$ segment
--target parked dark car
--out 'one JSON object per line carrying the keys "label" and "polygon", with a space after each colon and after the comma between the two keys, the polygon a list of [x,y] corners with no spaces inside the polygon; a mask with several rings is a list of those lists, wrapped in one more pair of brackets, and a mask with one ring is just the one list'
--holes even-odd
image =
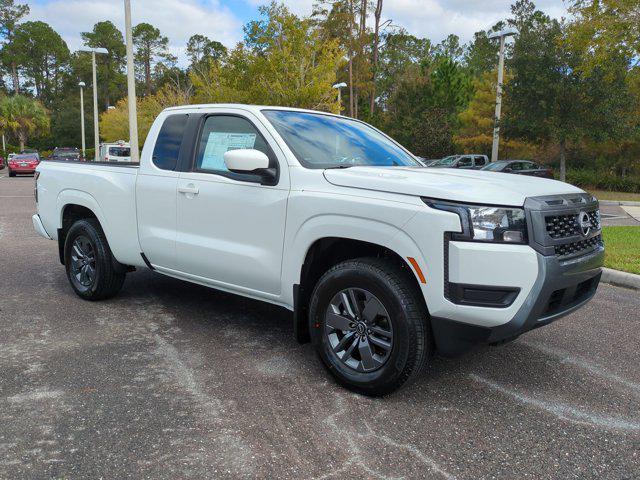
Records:
{"label": "parked dark car", "polygon": [[51,160],[74,161],[83,160],[80,151],[76,148],[60,147],[56,147],[49,158]]}
{"label": "parked dark car", "polygon": [[464,154],[462,155],[451,155],[426,165],[428,168],[448,168],[471,169],[480,169],[489,163],[488,157],[486,155],[472,154]]}
{"label": "parked dark car", "polygon": [[552,179],[554,178],[552,170],[530,161],[518,160],[504,160],[490,163],[481,170],[526,175]]}

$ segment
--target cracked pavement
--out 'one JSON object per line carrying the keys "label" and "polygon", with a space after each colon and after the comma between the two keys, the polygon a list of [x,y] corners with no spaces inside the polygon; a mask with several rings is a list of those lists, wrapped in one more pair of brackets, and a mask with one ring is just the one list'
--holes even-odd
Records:
{"label": "cracked pavement", "polygon": [[130,274],[119,297],[100,303],[83,302],[73,294],[57,257],[56,243],[37,237],[31,226],[33,178],[0,178],[0,478],[381,478],[477,479],[482,478],[563,478],[631,479],[640,476],[640,294],[602,284],[594,300],[584,309],[502,347],[486,347],[455,360],[435,359],[414,385],[381,400],[357,396],[337,386],[324,371],[309,345],[294,342],[290,314],[278,308],[143,271]]}

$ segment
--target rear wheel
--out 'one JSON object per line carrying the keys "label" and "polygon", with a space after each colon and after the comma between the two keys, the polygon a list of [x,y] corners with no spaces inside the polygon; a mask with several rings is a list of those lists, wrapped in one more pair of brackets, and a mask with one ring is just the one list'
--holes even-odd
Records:
{"label": "rear wheel", "polygon": [[333,267],[319,280],[312,295],[309,320],[313,343],[321,360],[338,382],[350,389],[366,395],[379,396],[391,393],[414,379],[421,370],[432,350],[427,311],[411,273],[384,259],[364,258],[344,262]]}
{"label": "rear wheel", "polygon": [[66,272],[71,285],[77,295],[86,300],[100,300],[112,297],[118,293],[124,282],[126,273],[117,268],[117,263],[113,257],[105,236],[97,220],[93,219],[84,219],[75,222],[68,231],[64,246]]}
{"label": "rear wheel", "polygon": [[10,170],[8,170],[8,173],[9,177],[15,177],[16,175],[16,173]]}

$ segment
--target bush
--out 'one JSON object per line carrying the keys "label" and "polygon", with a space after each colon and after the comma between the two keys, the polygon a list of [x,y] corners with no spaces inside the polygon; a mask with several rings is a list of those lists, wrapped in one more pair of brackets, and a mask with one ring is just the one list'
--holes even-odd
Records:
{"label": "bush", "polygon": [[635,176],[619,177],[612,173],[589,170],[572,170],[567,170],[567,182],[585,189],[594,189],[623,192],[636,193],[640,193],[640,176]]}

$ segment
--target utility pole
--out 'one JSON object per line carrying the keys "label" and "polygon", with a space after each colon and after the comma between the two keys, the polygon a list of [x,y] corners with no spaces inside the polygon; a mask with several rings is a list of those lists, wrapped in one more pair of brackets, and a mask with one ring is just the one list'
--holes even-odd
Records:
{"label": "utility pole", "polygon": [[130,0],[124,0],[125,16],[126,49],[127,59],[127,76],[128,98],[129,127],[130,139],[129,138],[131,162],[135,163],[139,162],[138,134],[137,119],[137,112],[135,84],[135,78],[132,29]]}
{"label": "utility pole", "polygon": [[94,159],[97,163],[99,159],[99,123],[98,110],[97,87],[97,83],[96,62],[95,51],[92,51],[92,59],[93,93],[93,99],[94,121]]}
{"label": "utility pole", "polygon": [[97,87],[96,57],[96,53],[103,54],[108,54],[108,50],[104,48],[88,48],[84,47],[79,49],[80,51],[91,52],[92,56],[92,70],[93,92],[94,125],[94,146],[95,150],[94,157],[94,161],[99,161],[99,121],[98,110]]}
{"label": "utility pole", "polygon": [[80,104],[81,126],[81,139],[82,155],[86,161],[85,152],[86,148],[85,139],[85,126],[84,111],[83,88],[85,87],[85,83],[81,81],[78,85],[80,88]]}
{"label": "utility pole", "polygon": [[489,36],[489,39],[494,39],[498,38],[500,42],[499,50],[498,73],[498,77],[494,125],[492,151],[491,158],[491,162],[498,161],[499,146],[500,124],[503,86],[504,66],[504,55],[506,40],[507,36],[514,36],[517,32],[513,29],[506,29]]}

